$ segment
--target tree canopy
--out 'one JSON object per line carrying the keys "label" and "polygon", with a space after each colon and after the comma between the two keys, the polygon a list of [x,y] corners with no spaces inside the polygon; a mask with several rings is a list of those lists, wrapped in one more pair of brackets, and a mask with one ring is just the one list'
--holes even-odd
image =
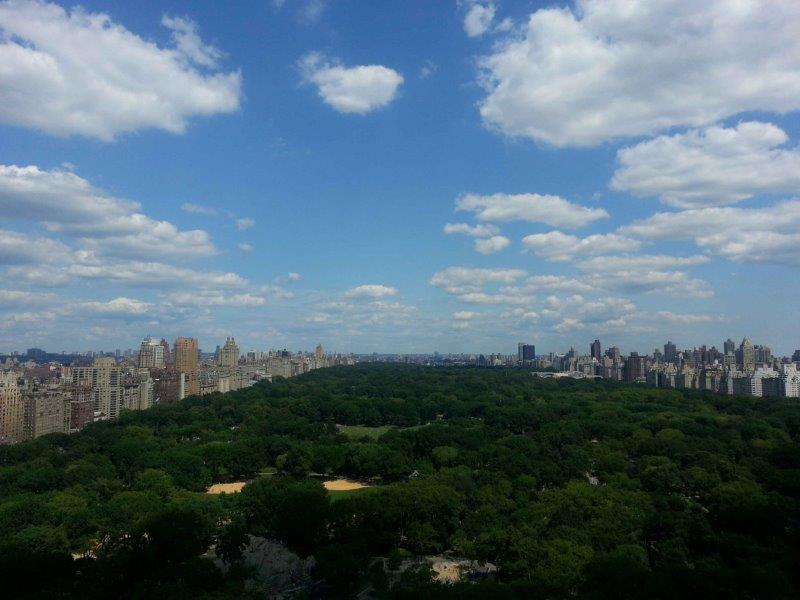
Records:
{"label": "tree canopy", "polygon": [[[800,595],[800,404],[795,399],[730,397],[685,390],[662,390],[603,381],[545,380],[518,369],[435,368],[378,364],[331,368],[226,394],[215,394],[121,415],[118,421],[95,423],[73,436],[56,434],[0,449],[0,574],[9,597],[141,597],[146,595],[211,598],[246,595],[247,570],[238,567],[249,535],[277,540],[299,555],[315,557],[313,596],[345,596],[368,588],[374,597],[675,598],[793,598]],[[495,579],[449,585],[434,582],[425,568],[393,577],[388,566],[397,558],[444,553],[498,566]],[[321,476],[352,477],[373,485],[333,500],[321,483]],[[211,495],[203,493],[213,482],[248,481],[241,494]],[[342,425],[376,428],[374,436],[341,429]]]}

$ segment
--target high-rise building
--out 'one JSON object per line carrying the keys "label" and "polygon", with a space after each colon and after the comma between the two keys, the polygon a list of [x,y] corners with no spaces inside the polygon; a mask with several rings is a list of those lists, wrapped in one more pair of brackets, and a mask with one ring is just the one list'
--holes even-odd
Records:
{"label": "high-rise building", "polygon": [[176,371],[185,375],[185,382],[184,391],[186,396],[199,394],[198,367],[198,343],[196,339],[192,338],[178,337],[175,342],[174,357]]}
{"label": "high-rise building", "polygon": [[24,404],[21,392],[17,384],[17,377],[15,373],[0,373],[0,444],[11,444],[23,441],[24,437]]}
{"label": "high-rise building", "polygon": [[233,337],[228,337],[224,345],[219,351],[218,363],[220,366],[231,367],[235,367],[238,363],[240,351]]}
{"label": "high-rise building", "polygon": [[626,361],[625,362],[625,379],[629,382],[635,382],[646,377],[646,360],[644,356],[640,356],[637,352],[631,352]]}
{"label": "high-rise building", "polygon": [[670,363],[677,364],[677,348],[675,344],[669,341],[664,345],[664,358],[665,362]]}
{"label": "high-rise building", "polygon": [[535,359],[535,345],[521,342],[518,345],[518,361],[521,363],[532,361]]}
{"label": "high-rise building", "polygon": [[745,372],[752,372],[755,368],[755,348],[749,338],[745,337],[742,342],[739,349],[739,363]]}
{"label": "high-rise building", "polygon": [[122,369],[112,357],[101,357],[94,360],[93,366],[81,366],[65,367],[63,375],[64,379],[76,386],[91,386],[95,412],[99,419],[116,419],[122,406],[123,389],[122,384]]}
{"label": "high-rise building", "polygon": [[600,361],[602,357],[601,350],[601,345],[599,340],[595,339],[593,343],[590,346],[591,357],[597,359],[595,360]]}
{"label": "high-rise building", "polygon": [[735,354],[735,348],[736,350],[735,342],[731,339],[729,338],[724,342],[723,346],[724,350],[724,354]]}
{"label": "high-rise building", "polygon": [[148,337],[141,344],[138,359],[138,368],[157,369],[164,368],[164,348],[160,342],[157,342]]}
{"label": "high-rise building", "polygon": [[25,425],[26,439],[31,439],[53,433],[68,433],[70,429],[70,422],[71,410],[69,394],[61,390],[44,389],[46,390],[35,390],[25,393]]}
{"label": "high-rise building", "polygon": [[173,363],[172,356],[169,343],[166,339],[162,338],[160,343],[163,349],[162,354],[163,352],[163,360],[165,365],[170,365]]}

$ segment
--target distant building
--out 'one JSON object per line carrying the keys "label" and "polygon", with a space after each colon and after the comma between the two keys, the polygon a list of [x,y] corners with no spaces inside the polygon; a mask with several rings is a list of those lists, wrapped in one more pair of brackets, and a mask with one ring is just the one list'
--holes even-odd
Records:
{"label": "distant building", "polygon": [[0,444],[13,444],[24,440],[24,405],[21,391],[17,384],[17,375],[13,372],[0,373]]}
{"label": "distant building", "polygon": [[69,395],[60,389],[45,389],[43,390],[34,390],[25,394],[25,438],[30,439],[53,433],[69,433],[71,410]]}
{"label": "distant building", "polygon": [[755,370],[755,348],[749,338],[745,337],[742,341],[739,350],[739,363],[744,372],[751,372]]}
{"label": "distant building", "polygon": [[632,351],[625,362],[625,380],[628,382],[636,382],[645,380],[646,374],[646,357],[641,356],[635,352]]}
{"label": "distant building", "polygon": [[518,345],[518,362],[524,364],[533,361],[536,357],[535,349],[535,345],[521,342]]}
{"label": "distant building", "polygon": [[148,337],[141,344],[138,359],[138,367],[141,369],[145,368],[150,369],[158,369],[163,368],[165,362],[164,355],[164,348],[161,342],[157,342]]}
{"label": "distant building", "polygon": [[734,341],[729,338],[723,343],[724,355],[732,354],[731,355],[735,354],[736,347]]}
{"label": "distant building", "polygon": [[92,395],[97,418],[116,419],[119,415],[122,404],[123,385],[122,378],[122,369],[116,362],[114,358],[108,357],[100,357],[95,360],[92,366],[73,366],[64,368],[64,380],[75,385],[89,386],[92,390]]}
{"label": "distant building", "polygon": [[669,340],[664,346],[664,361],[668,363],[676,364],[678,355],[676,345]]}
{"label": "distant building", "polygon": [[596,338],[590,346],[590,356],[595,359],[599,362],[602,358],[601,347],[600,341]]}
{"label": "distant building", "polygon": [[219,351],[218,364],[221,366],[230,367],[234,367],[238,364],[240,353],[240,351],[233,337],[228,337],[224,345]]}
{"label": "distant building", "polygon": [[192,338],[178,337],[175,342],[174,358],[175,364],[174,368],[178,372],[184,374],[185,378],[184,391],[186,396],[199,394],[198,367],[198,343],[196,339]]}

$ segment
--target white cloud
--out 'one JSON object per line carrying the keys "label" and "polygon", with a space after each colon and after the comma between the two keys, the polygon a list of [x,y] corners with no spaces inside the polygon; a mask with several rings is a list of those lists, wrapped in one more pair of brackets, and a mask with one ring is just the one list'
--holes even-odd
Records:
{"label": "white cloud", "polygon": [[638,254],[640,255],[594,257],[581,262],[582,268],[588,271],[611,271],[645,269],[667,270],[700,265],[710,262],[709,257],[702,255],[695,255],[684,257],[665,255],[652,255]]}
{"label": "white cloud", "polygon": [[195,257],[215,254],[216,250],[207,232],[200,230],[181,231],[170,222],[155,220],[139,212],[141,207],[138,203],[116,198],[93,186],[86,180],[71,172],[56,170],[47,171],[35,166],[0,165],[0,210],[6,218],[37,221],[51,231],[79,236],[88,249],[120,256],[147,257],[158,257],[166,254],[175,257]]}
{"label": "white cloud", "polygon": [[708,257],[699,255],[686,257],[680,257],[664,255],[632,255],[630,256],[602,256],[580,261],[577,266],[587,273],[586,280],[589,284],[602,289],[626,293],[661,293],[677,297],[711,298],[714,291],[706,281],[693,277],[682,269],[710,262]]}
{"label": "white cloud", "polygon": [[560,146],[587,146],[620,137],[650,134],[678,126],[703,126],[746,111],[762,110],[782,113],[800,109],[800,4],[794,0],[753,0],[733,3],[728,0],[662,0],[577,0],[574,10],[552,7],[534,11],[524,32],[514,34],[481,61],[481,80],[488,93],[479,108],[484,121],[490,126],[512,136],[522,136]]}
{"label": "white cloud", "polygon": [[276,277],[274,281],[280,284],[293,283],[301,280],[302,276],[296,272],[290,272],[283,276]]}
{"label": "white cloud", "polygon": [[681,314],[668,311],[658,311],[655,316],[672,323],[687,324],[705,323],[717,321],[720,318],[704,314]]}
{"label": "white cloud", "polygon": [[89,257],[84,262],[74,256],[62,265],[28,266],[15,266],[8,269],[9,278],[44,286],[60,286],[93,280],[110,282],[137,287],[154,287],[225,288],[238,288],[246,285],[248,281],[235,273],[227,272],[194,270],[162,263],[135,261],[112,262],[98,261]]}
{"label": "white cloud", "polygon": [[248,253],[253,252],[254,248],[251,244],[245,243],[240,243],[236,246],[238,247],[240,251]]}
{"label": "white cloud", "polygon": [[491,3],[482,4],[480,3],[474,3],[469,8],[464,18],[463,26],[465,31],[469,37],[475,38],[480,37],[486,33],[490,29],[496,13],[496,7]]}
{"label": "white cloud", "polygon": [[420,67],[419,77],[424,80],[430,78],[438,72],[438,65],[430,60],[426,60],[421,68]]}
{"label": "white cloud", "polygon": [[476,239],[474,242],[474,247],[477,252],[486,255],[498,252],[504,249],[510,245],[510,241],[506,236],[497,235],[499,236],[494,236],[484,239]]}
{"label": "white cloud", "polygon": [[800,149],[779,148],[789,140],[787,134],[774,124],[756,122],[745,122],[731,128],[716,126],[669,136],[661,136],[618,151],[617,156],[620,165],[611,182],[612,189],[627,191],[639,197],[659,197],[665,204],[681,208],[699,208],[737,203],[763,193],[800,192]]}
{"label": "white cloud", "polygon": [[449,223],[445,225],[443,230],[445,234],[456,234],[458,233],[465,234],[472,237],[488,237],[499,234],[499,230],[496,226],[489,224],[480,224],[475,226],[471,226],[465,223]]}
{"label": "white cloud", "polygon": [[396,288],[388,286],[375,284],[368,284],[364,285],[360,285],[345,292],[345,297],[352,298],[370,298],[377,299],[396,295],[400,292]]}
{"label": "white cloud", "polygon": [[69,255],[71,251],[69,247],[57,241],[48,238],[34,237],[13,231],[0,229],[0,265],[41,264],[55,261]]}
{"label": "white cloud", "polygon": [[171,30],[171,37],[179,53],[185,58],[185,62],[189,64],[193,63],[201,67],[216,68],[219,61],[222,57],[222,53],[215,47],[203,43],[196,29],[196,24],[190,19],[165,15],[162,18],[161,24]]}
{"label": "white cloud", "polygon": [[306,25],[313,25],[319,22],[326,9],[326,3],[322,0],[307,0],[307,1],[298,14],[299,20]]}
{"label": "white cloud", "polygon": [[241,75],[237,72],[223,72],[216,69],[219,51],[201,41],[192,22],[186,19],[165,17],[162,23],[172,31],[173,47],[161,47],[136,35],[115,22],[107,15],[76,8],[69,12],[55,4],[24,0],[0,3],[0,114],[0,121],[40,130],[57,135],[81,135],[110,141],[120,134],[153,127],[176,133],[184,132],[189,118],[238,111],[241,95]]}
{"label": "white cloud", "polygon": [[552,261],[568,261],[580,256],[604,254],[618,252],[626,252],[638,250],[641,245],[640,241],[613,233],[609,234],[595,234],[584,238],[580,238],[556,230],[541,234],[526,235],[522,240],[523,245],[537,255]]}
{"label": "white cloud", "polygon": [[460,295],[481,291],[484,285],[492,283],[512,283],[526,276],[526,271],[519,269],[497,269],[462,267],[449,267],[432,275],[429,283],[451,294]]}
{"label": "white cloud", "polygon": [[452,316],[454,320],[461,321],[467,321],[477,317],[479,313],[472,311],[461,310],[463,311],[458,311],[454,312]]}
{"label": "white cloud", "polygon": [[138,316],[149,315],[155,306],[151,303],[145,302],[135,299],[124,297],[119,297],[106,302],[98,301],[90,301],[82,302],[72,307],[73,310],[78,310],[90,315],[103,316]]}
{"label": "white cloud", "polygon": [[558,196],[534,194],[496,194],[485,196],[473,194],[467,194],[458,199],[456,203],[457,210],[474,212],[480,221],[510,221],[519,220],[544,223],[553,227],[578,228],[603,218],[608,218],[609,214],[604,209],[587,207],[572,203]]}
{"label": "white cloud", "polygon": [[351,67],[344,67],[335,61],[331,62],[318,53],[310,53],[301,60],[301,69],[304,80],[315,85],[322,100],[337,111],[345,113],[365,114],[384,107],[394,100],[400,86],[404,80],[401,74],[390,68],[380,65],[362,65]]}
{"label": "white cloud", "polygon": [[180,208],[185,212],[192,214],[199,214],[209,216],[214,216],[218,214],[218,210],[214,208],[187,202],[182,204]]}
{"label": "white cloud", "polygon": [[255,225],[255,220],[246,216],[245,218],[238,218],[235,220],[236,226],[239,231],[244,231],[251,228]]}
{"label": "white cloud", "polygon": [[0,289],[0,307],[4,308],[17,307],[27,307],[51,304],[58,300],[57,295],[46,293]]}
{"label": "white cloud", "polygon": [[702,249],[735,262],[746,262],[800,265],[800,200],[790,200],[759,208],[719,207],[694,209],[677,212],[662,212],[620,228],[621,233],[639,237],[647,241],[670,240],[690,240]]}
{"label": "white cloud", "polygon": [[262,306],[267,303],[266,299],[260,296],[249,293],[234,294],[228,293],[218,290],[208,290],[197,292],[179,292],[171,294],[166,297],[167,301],[178,306],[206,307],[223,306],[232,306],[247,307]]}

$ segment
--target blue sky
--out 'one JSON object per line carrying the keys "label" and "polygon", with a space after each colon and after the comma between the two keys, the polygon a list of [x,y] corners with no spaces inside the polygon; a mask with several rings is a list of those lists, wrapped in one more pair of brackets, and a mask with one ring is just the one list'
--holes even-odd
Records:
{"label": "blue sky", "polygon": [[65,350],[135,346],[142,336],[194,335],[208,349],[234,334],[243,348],[324,346],[338,351],[513,352],[518,339],[534,341],[541,352],[584,347],[596,337],[627,350],[650,350],[670,338],[683,347],[746,336],[786,354],[800,345],[797,308],[800,256],[800,149],[800,41],[800,10],[794,1],[751,1],[732,11],[728,3],[587,1],[578,3],[498,2],[373,2],[301,0],[246,2],[82,2],[80,7],[16,0],[0,6],[0,131],[0,351],[36,346]]}

